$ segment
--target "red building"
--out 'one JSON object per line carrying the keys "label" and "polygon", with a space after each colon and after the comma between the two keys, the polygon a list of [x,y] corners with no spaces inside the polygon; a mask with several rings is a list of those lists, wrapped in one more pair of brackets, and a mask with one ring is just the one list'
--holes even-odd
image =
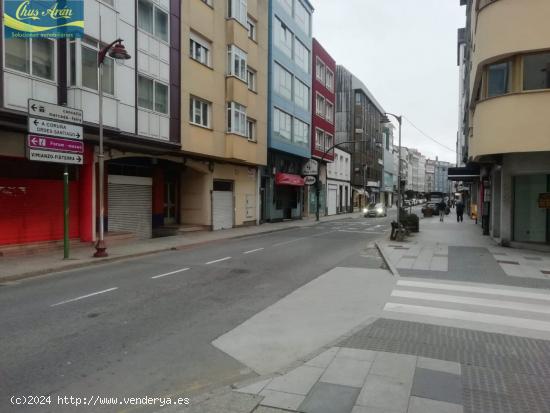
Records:
{"label": "red building", "polygon": [[[320,170],[319,174],[322,185],[322,189],[320,198],[320,209],[322,215],[326,215],[326,163],[334,161],[334,151],[324,152],[334,144],[335,122],[335,84],[336,62],[314,37],[312,44],[312,110],[311,147],[312,157],[318,161]],[[316,199],[314,187],[310,187],[308,199],[309,213],[314,214],[316,210]]]}

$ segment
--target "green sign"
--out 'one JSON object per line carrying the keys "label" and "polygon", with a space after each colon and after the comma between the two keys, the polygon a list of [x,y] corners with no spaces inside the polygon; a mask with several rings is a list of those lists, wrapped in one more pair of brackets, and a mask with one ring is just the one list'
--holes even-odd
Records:
{"label": "green sign", "polygon": [[4,0],[4,20],[5,36],[7,39],[14,38],[41,38],[64,39],[79,38],[83,37],[84,31],[84,0]]}

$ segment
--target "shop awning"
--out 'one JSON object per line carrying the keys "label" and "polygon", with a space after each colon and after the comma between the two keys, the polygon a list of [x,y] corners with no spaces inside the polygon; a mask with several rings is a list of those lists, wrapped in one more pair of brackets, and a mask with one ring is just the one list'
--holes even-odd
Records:
{"label": "shop awning", "polygon": [[448,169],[448,179],[452,181],[457,181],[470,182],[479,180],[480,176],[480,170],[479,165],[470,165],[465,167],[457,167]]}
{"label": "shop awning", "polygon": [[275,178],[275,183],[276,185],[299,186],[304,186],[304,178],[298,175],[283,173],[276,173]]}

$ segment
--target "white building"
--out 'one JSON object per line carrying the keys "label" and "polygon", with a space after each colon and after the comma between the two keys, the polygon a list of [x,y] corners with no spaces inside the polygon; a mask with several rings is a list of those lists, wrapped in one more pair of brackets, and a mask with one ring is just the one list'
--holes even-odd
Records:
{"label": "white building", "polygon": [[339,213],[350,212],[351,204],[351,155],[343,150],[336,148],[335,153],[334,162],[327,164],[327,215],[334,215]]}

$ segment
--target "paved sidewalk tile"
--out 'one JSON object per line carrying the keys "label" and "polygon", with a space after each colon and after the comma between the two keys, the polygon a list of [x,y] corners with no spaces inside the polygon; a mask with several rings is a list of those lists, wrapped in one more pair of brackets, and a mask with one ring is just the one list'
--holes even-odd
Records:
{"label": "paved sidewalk tile", "polygon": [[241,393],[252,394],[257,394],[261,392],[273,379],[270,378],[270,379],[259,381],[237,389],[234,390]]}
{"label": "paved sidewalk tile", "polygon": [[376,407],[395,411],[401,413],[406,413],[409,400],[411,385],[411,381],[405,381],[392,377],[369,374],[356,402],[357,405],[367,407]]}
{"label": "paved sidewalk tile", "polygon": [[220,413],[221,410],[225,413],[251,413],[259,404],[262,398],[256,396],[232,392],[223,395],[215,396],[196,405],[192,405],[188,408],[184,409],[185,413]]}
{"label": "paved sidewalk tile", "polygon": [[374,361],[377,353],[370,350],[366,350],[341,347],[338,352],[337,357],[344,357],[362,361]]}
{"label": "paved sidewalk tile", "polygon": [[329,383],[360,388],[362,387],[369,371],[372,362],[367,360],[358,360],[346,357],[342,357],[338,354],[321,377],[320,381],[327,383]]}
{"label": "paved sidewalk tile", "polygon": [[354,405],[360,390],[359,388],[350,387],[333,384],[321,383],[316,384],[310,393],[299,408],[299,411],[306,413],[350,413]]}
{"label": "paved sidewalk tile", "polygon": [[259,394],[265,398],[261,401],[261,405],[264,406],[272,407],[289,410],[298,410],[298,408],[305,398],[305,396],[296,394],[286,393],[265,389]]}
{"label": "paved sidewalk tile", "polygon": [[340,349],[337,347],[333,347],[327,350],[305,363],[305,365],[315,367],[326,368],[332,361]]}
{"label": "paved sidewalk tile", "polygon": [[420,368],[416,368],[415,374],[411,391],[411,395],[456,404],[462,404],[462,385],[460,376],[455,374]]}
{"label": "paved sidewalk tile", "polygon": [[408,413],[463,413],[463,409],[461,405],[432,400],[424,398],[411,397]]}
{"label": "paved sidewalk tile", "polygon": [[429,369],[454,374],[461,375],[461,366],[459,363],[442,360],[435,359],[423,357],[418,357],[417,366],[419,368]]}
{"label": "paved sidewalk tile", "polygon": [[267,390],[271,390],[302,395],[306,396],[313,386],[319,379],[323,373],[324,369],[323,368],[313,367],[303,365],[282,376],[274,378],[266,387]]}
{"label": "paved sidewalk tile", "polygon": [[381,376],[386,376],[402,380],[404,382],[411,382],[413,377],[416,366],[417,358],[416,356],[383,352],[379,352],[377,355],[372,367],[370,373]]}
{"label": "paved sidewalk tile", "polygon": [[354,406],[351,413],[401,413],[400,411],[385,409],[386,408],[371,407],[373,406],[368,407],[362,406]]}
{"label": "paved sidewalk tile", "polygon": [[252,413],[288,413],[288,410],[286,410],[275,408],[264,406],[260,406]]}

